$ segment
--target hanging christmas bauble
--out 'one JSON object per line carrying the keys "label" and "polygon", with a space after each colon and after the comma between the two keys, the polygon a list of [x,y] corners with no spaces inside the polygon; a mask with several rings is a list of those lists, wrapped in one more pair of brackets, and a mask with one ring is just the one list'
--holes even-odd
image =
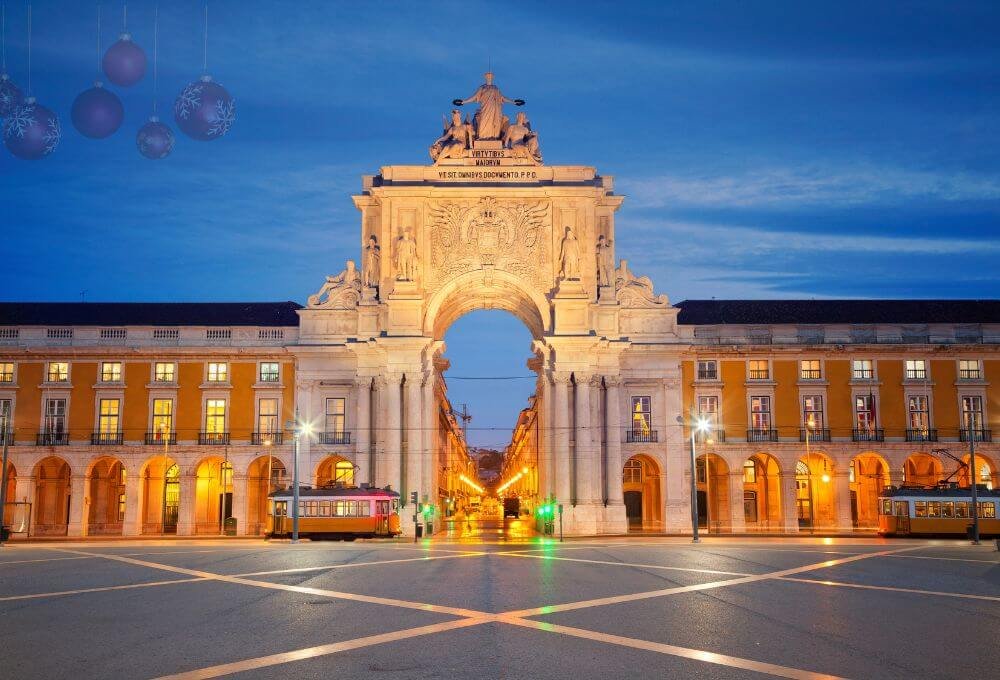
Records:
{"label": "hanging christmas bauble", "polygon": [[136,44],[128,33],[122,33],[119,38],[106,52],[103,58],[102,65],[103,71],[111,82],[118,86],[127,87],[134,85],[143,78],[146,68],[146,56],[141,47]]}
{"label": "hanging christmas bauble", "polygon": [[29,97],[3,121],[3,141],[8,150],[18,158],[29,160],[41,159],[54,151],[61,138],[61,129],[59,120],[55,113],[45,107],[38,105],[33,97]]}
{"label": "hanging christmas bauble", "polygon": [[23,96],[20,90],[9,77],[7,73],[0,73],[0,118],[6,117],[16,108],[22,104],[23,100]]}
{"label": "hanging christmas bauble", "polygon": [[74,100],[71,111],[71,117],[73,124],[80,133],[87,137],[95,139],[103,139],[117,131],[123,121],[124,113],[123,105],[117,95],[105,89],[99,80],[93,87],[83,92]]}
{"label": "hanging christmas bauble", "polygon": [[147,123],[140,128],[137,134],[136,141],[139,152],[147,158],[156,160],[164,158],[171,153],[174,143],[174,135],[171,129],[159,120],[157,116],[152,116]]}
{"label": "hanging christmas bauble", "polygon": [[191,83],[177,96],[174,107],[174,117],[179,128],[186,134],[196,140],[207,141],[223,136],[230,130],[235,118],[235,101],[224,87],[212,81],[210,76],[206,75],[199,80]]}

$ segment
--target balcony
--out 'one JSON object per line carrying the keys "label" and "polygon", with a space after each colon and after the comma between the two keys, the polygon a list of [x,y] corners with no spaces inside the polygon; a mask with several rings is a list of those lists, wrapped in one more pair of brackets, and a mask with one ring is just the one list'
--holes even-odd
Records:
{"label": "balcony", "polygon": [[154,432],[149,432],[145,433],[144,442],[147,445],[176,445],[177,441],[176,432],[165,433],[158,431]]}
{"label": "balcony", "polygon": [[228,445],[230,442],[230,433],[226,432],[199,432],[198,440],[199,445]]}
{"label": "balcony", "polygon": [[748,372],[748,379],[756,381],[765,381],[770,379],[770,375],[769,370],[765,369],[750,369]]}
{"label": "balcony", "polygon": [[36,440],[36,445],[41,446],[60,446],[69,444],[68,432],[38,432]]}
{"label": "balcony", "polygon": [[[964,428],[960,430],[960,441],[965,442],[969,442],[970,440],[977,442],[992,442],[991,430],[987,429],[971,429]],[[970,438],[970,432],[972,436]]]}
{"label": "balcony", "polygon": [[959,369],[959,379],[967,381],[976,381],[982,379],[982,373],[977,367],[972,369]]}
{"label": "balcony", "polygon": [[0,435],[0,445],[7,444],[5,445],[12,446],[15,444],[14,436],[14,432],[10,431]]}
{"label": "balcony", "polygon": [[853,369],[852,376],[852,380],[863,381],[868,381],[874,379],[874,369]]}
{"label": "balcony", "polygon": [[726,440],[726,434],[724,429],[711,429],[706,432],[696,431],[696,438],[698,442],[709,443],[724,443]]}
{"label": "balcony", "polygon": [[715,370],[698,370],[697,375],[697,380],[702,381],[718,381],[718,372]]}
{"label": "balcony", "polygon": [[906,369],[905,374],[905,380],[927,380],[928,377],[926,369]]}
{"label": "balcony", "polygon": [[802,369],[799,376],[800,380],[807,381],[817,381],[822,380],[822,374],[821,370],[817,369]]}
{"label": "balcony", "polygon": [[906,441],[909,442],[938,442],[938,434],[937,429],[927,428],[920,428],[916,429],[908,428],[905,433]]}
{"label": "balcony", "polygon": [[626,430],[626,443],[654,443],[658,442],[658,432],[653,430]]}
{"label": "balcony", "polygon": [[878,428],[871,429],[852,429],[852,440],[855,442],[884,442],[884,429]]}
{"label": "balcony", "polygon": [[806,442],[808,433],[808,441],[818,441],[827,442],[831,441],[831,436],[830,429],[826,428],[800,428],[799,433],[800,442]]}
{"label": "balcony", "polygon": [[748,442],[778,442],[779,440],[777,429],[769,429],[753,428],[747,430],[746,434]]}
{"label": "balcony", "polygon": [[283,442],[283,432],[277,431],[279,432],[253,432],[251,436],[251,444],[256,445],[281,445]]}
{"label": "balcony", "polygon": [[319,434],[318,438],[320,444],[331,445],[347,445],[351,443],[351,432],[345,431],[339,432],[324,432]]}
{"label": "balcony", "polygon": [[92,432],[90,440],[91,445],[123,445],[123,433],[119,432]]}

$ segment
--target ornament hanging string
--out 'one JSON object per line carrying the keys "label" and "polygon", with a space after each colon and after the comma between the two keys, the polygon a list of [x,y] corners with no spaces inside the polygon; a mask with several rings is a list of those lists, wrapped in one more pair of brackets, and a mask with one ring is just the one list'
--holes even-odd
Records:
{"label": "ornament hanging string", "polygon": [[97,42],[96,47],[96,61],[98,80],[100,80],[102,69],[101,40],[101,5],[97,4],[97,25],[96,38]]}
{"label": "ornament hanging string", "polygon": [[206,75],[208,71],[207,66],[208,31],[208,2],[206,1],[204,7],[204,25],[203,48],[203,71]]}
{"label": "ornament hanging string", "polygon": [[154,5],[154,29],[153,52],[153,102],[152,106],[153,116],[156,116],[157,108],[157,96],[158,74],[157,64],[158,54],[158,5]]}
{"label": "ornament hanging string", "polygon": [[29,98],[32,96],[31,73],[31,45],[32,23],[32,6],[29,2],[27,10],[27,86],[26,91]]}
{"label": "ornament hanging string", "polygon": [[6,3],[4,2],[0,7],[0,33],[0,42],[2,42],[2,68],[1,72],[6,73]]}
{"label": "ornament hanging string", "polygon": [[122,32],[127,34],[127,3],[123,1],[123,25]]}

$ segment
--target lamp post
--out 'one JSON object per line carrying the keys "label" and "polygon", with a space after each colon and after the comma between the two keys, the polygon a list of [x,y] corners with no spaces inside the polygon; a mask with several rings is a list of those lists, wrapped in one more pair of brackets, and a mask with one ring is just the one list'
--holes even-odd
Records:
{"label": "lamp post", "polygon": [[980,545],[977,479],[977,474],[975,452],[975,440],[976,430],[974,429],[975,419],[971,414],[968,420],[969,449],[970,461],[970,486],[972,507],[971,512],[973,534],[972,537],[972,545]]}
{"label": "lamp post", "polygon": [[301,422],[298,408],[296,408],[294,421],[287,422],[285,426],[292,430],[294,442],[293,451],[293,497],[292,520],[292,543],[298,542],[299,522],[299,497],[300,493],[299,474],[299,461],[300,439],[303,434],[308,435],[312,432],[311,424]]}
{"label": "lamp post", "polygon": [[0,462],[0,546],[4,544],[5,528],[4,520],[6,500],[8,455],[8,415],[0,413],[0,437],[2,437],[2,462]]}
{"label": "lamp post", "polygon": [[169,433],[167,424],[161,421],[160,428],[160,435],[164,442],[163,457],[163,482],[161,512],[161,534],[166,535],[166,519],[167,497],[167,485]]}
{"label": "lamp post", "polygon": [[[700,541],[699,535],[698,518],[697,481],[696,438],[696,434],[706,432],[709,427],[709,421],[704,418],[695,419],[692,410],[692,419],[688,424],[690,431],[690,459],[691,471],[690,492],[691,498],[692,542],[696,543]],[[682,416],[677,416],[677,422],[683,426],[684,422]],[[707,473],[707,458],[706,460],[706,475]]]}

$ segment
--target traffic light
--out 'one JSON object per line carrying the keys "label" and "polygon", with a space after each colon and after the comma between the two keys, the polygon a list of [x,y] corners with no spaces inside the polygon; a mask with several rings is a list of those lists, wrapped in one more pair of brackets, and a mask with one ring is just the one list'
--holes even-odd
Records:
{"label": "traffic light", "polygon": [[410,494],[410,502],[415,505],[418,503],[418,492],[416,491],[411,491]]}
{"label": "traffic light", "polygon": [[422,508],[422,513],[426,516],[424,517],[433,515],[434,510],[434,506],[430,504],[424,504]]}

